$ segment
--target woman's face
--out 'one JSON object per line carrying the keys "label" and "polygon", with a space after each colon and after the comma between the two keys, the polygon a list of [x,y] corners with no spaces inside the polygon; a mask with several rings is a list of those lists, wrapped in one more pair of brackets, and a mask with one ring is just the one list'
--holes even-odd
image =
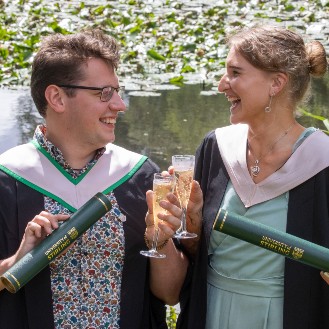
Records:
{"label": "woman's face", "polygon": [[250,64],[243,56],[232,47],[229,52],[226,63],[226,72],[219,82],[218,91],[224,93],[231,105],[230,110],[230,120],[232,124],[242,123],[251,124],[263,123],[266,115],[264,109],[269,105],[270,99],[271,86],[273,83],[273,74],[259,69]]}

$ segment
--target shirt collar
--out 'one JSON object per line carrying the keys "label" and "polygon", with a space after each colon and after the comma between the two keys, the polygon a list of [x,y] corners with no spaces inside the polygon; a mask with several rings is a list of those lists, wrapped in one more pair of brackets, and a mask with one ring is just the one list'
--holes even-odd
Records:
{"label": "shirt collar", "polygon": [[94,158],[83,168],[78,170],[74,169],[68,164],[60,150],[46,138],[46,124],[37,126],[34,134],[33,139],[38,142],[39,145],[47,151],[55,161],[65,169],[72,177],[76,177],[82,174],[97,162],[97,161],[104,153],[106,148],[105,147],[98,149],[96,153]]}

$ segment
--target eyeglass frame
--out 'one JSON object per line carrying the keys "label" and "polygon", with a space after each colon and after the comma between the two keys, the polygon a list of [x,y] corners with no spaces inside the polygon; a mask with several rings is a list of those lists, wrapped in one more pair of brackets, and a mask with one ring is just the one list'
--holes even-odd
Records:
{"label": "eyeglass frame", "polygon": [[[120,91],[123,92],[125,91],[125,86],[114,87],[110,86],[100,87],[93,87],[77,85],[70,85],[62,84],[57,86],[64,88],[82,89],[87,90],[96,90],[101,91],[100,99],[102,102],[106,102],[110,101],[115,91],[119,94]],[[110,89],[109,95],[108,95],[106,99],[103,98],[103,94],[105,89]]]}

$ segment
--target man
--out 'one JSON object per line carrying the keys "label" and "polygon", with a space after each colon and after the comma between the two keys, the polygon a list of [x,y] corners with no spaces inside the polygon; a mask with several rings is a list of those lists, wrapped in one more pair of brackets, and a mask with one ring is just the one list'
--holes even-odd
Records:
{"label": "man", "polygon": [[[116,71],[119,60],[119,48],[116,40],[96,29],[71,35],[56,34],[45,38],[33,62],[31,81],[31,94],[38,110],[45,120],[45,125],[37,126],[32,142],[11,149],[0,156],[0,275],[55,229],[97,192],[105,192],[112,204],[112,209],[84,234],[68,249],[15,294],[3,289],[0,293],[0,329],[93,328],[166,328],[165,314],[166,290],[155,290],[155,294],[165,301],[161,301],[152,294],[150,287],[150,273],[153,286],[157,287],[163,268],[183,264],[177,286],[169,279],[162,284],[172,286],[178,293],[186,268],[187,261],[181,252],[177,251],[171,239],[165,243],[179,226],[179,209],[174,203],[166,202],[167,215],[159,241],[168,257],[162,264],[152,260],[150,272],[147,257],[140,256],[139,251],[145,248],[144,235],[147,206],[145,197],[146,191],[152,188],[153,175],[160,168],[144,156],[134,153],[112,144],[115,138],[114,131],[118,113],[126,109],[120,94],[123,88],[119,83]],[[170,292],[169,301],[177,302],[178,297]],[[147,215],[147,219],[152,227],[151,218]],[[149,229],[146,240],[152,235]]]}

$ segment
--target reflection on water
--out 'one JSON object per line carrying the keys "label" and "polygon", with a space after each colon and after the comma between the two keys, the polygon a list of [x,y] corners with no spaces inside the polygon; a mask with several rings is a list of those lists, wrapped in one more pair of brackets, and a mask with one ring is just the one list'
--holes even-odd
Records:
{"label": "reflection on water", "polygon": [[[166,169],[170,163],[171,155],[176,154],[194,154],[196,148],[206,133],[215,128],[229,124],[229,104],[223,95],[210,92],[203,92],[203,86],[198,84],[184,86],[179,89],[159,91],[160,97],[142,97],[135,91],[130,95],[128,90],[124,100],[129,104],[127,112],[119,118],[116,127],[116,144],[146,155],[159,164],[162,169]],[[0,95],[2,102],[2,108],[0,112],[1,125],[0,130],[0,153],[13,146],[28,141],[32,137],[36,125],[44,121],[37,112],[34,106],[28,90],[11,91],[0,89]],[[308,110],[314,114],[329,117],[328,103],[329,85],[329,78],[314,81],[314,94],[308,106]],[[308,117],[302,117],[297,120],[306,126],[310,125],[324,129],[322,122]],[[215,89],[210,86],[206,90]]]}
{"label": "reflection on water", "polygon": [[1,121],[0,130],[0,153],[11,147],[16,146],[21,140],[20,136],[21,136],[20,126],[17,122],[17,113],[19,113],[21,104],[21,99],[25,99],[26,92],[22,91],[0,90],[1,107],[0,116],[0,123]]}

